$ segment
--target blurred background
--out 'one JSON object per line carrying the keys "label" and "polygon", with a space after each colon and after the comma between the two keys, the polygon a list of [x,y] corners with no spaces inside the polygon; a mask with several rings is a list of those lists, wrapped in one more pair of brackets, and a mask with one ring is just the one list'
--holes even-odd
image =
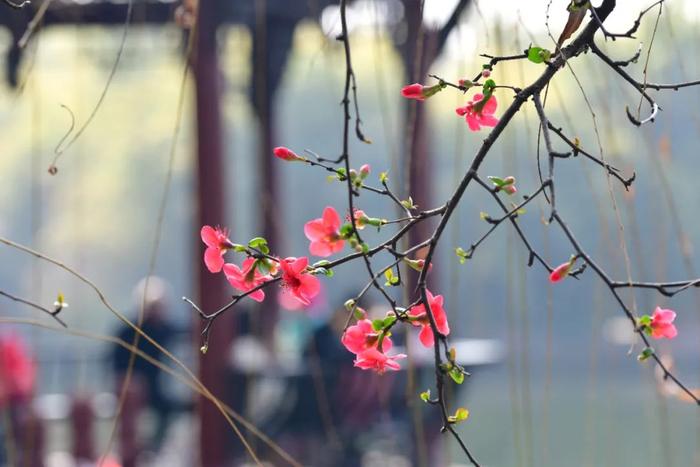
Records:
{"label": "blurred background", "polygon": [[[302,256],[309,250],[302,226],[330,204],[345,214],[345,185],[326,181],[327,172],[274,160],[270,150],[278,144],[335,159],[341,150],[344,61],[337,5],[322,1],[213,1],[203,9],[192,71],[184,85],[181,131],[175,135],[188,32],[174,22],[179,3],[136,1],[120,62],[96,116],[56,163],[58,174],[48,174],[56,146],[71,126],[70,108],[79,129],[93,110],[108,80],[124,34],[125,2],[54,0],[24,49],[16,46],[41,3],[21,10],[0,8],[0,56],[5,74],[0,83],[0,235],[36,249],[76,269],[96,283],[114,307],[134,320],[144,302],[148,329],[200,376],[215,394],[268,435],[302,465],[467,465],[449,438],[439,435],[439,418],[417,395],[434,384],[429,358],[420,358],[413,331],[397,339],[409,347],[411,370],[381,377],[352,369],[352,356],[337,344],[344,319],[341,305],[367,283],[361,263],[340,266],[309,310],[287,310],[271,292],[263,306],[247,301],[216,323],[207,355],[200,355],[202,322],[181,297],[191,297],[211,311],[232,294],[223,276],[202,273],[201,224],[228,226],[234,243],[264,234],[276,255]],[[607,290],[591,272],[552,287],[541,267],[527,268],[527,253],[508,225],[500,229],[463,265],[454,254],[454,247],[467,248],[488,229],[479,212],[499,214],[491,196],[472,186],[466,194],[439,247],[429,288],[444,296],[452,333],[473,376],[452,393],[453,404],[468,407],[471,416],[458,430],[486,466],[700,466],[700,415],[659,380],[650,364],[639,363],[627,321]],[[473,133],[453,112],[469,98],[448,90],[419,105],[401,99],[399,88],[411,82],[431,83],[430,72],[452,81],[476,75],[487,60],[478,54],[518,54],[531,44],[550,48],[566,21],[566,1],[356,0],[347,9],[363,130],[373,144],[351,140],[352,166],[370,163],[374,185],[380,172],[388,170],[391,187],[427,209],[448,199],[487,132]],[[581,157],[558,161],[558,208],[589,253],[616,279],[627,279],[621,237],[630,256],[632,278],[651,282],[698,277],[697,159],[700,93],[694,88],[658,93],[659,115],[654,124],[634,128],[625,117],[625,105],[637,109],[639,95],[590,53],[574,60],[551,82],[546,105],[551,122],[588,149],[637,179],[629,193],[612,179],[612,195],[602,169]],[[4,454],[5,465],[90,466],[107,450],[128,353],[94,335],[133,337],[90,289],[65,271],[4,245],[0,250],[0,289],[50,307],[61,292],[70,306],[60,314],[69,327],[92,334],[89,339],[31,326],[1,323],[3,355],[18,394],[2,398]],[[250,463],[239,439],[216,410],[179,381],[139,361],[110,454],[112,465],[224,466]],[[642,45],[642,56],[627,69],[641,80],[649,46],[648,78],[653,83],[697,79],[700,8],[691,0],[666,1],[654,35],[656,13],[646,16],[635,40],[597,41],[615,59],[629,59]],[[700,296],[692,289],[671,299],[640,290],[623,295],[639,314],[650,314],[657,304],[678,311],[679,338],[657,345],[687,386],[700,387]],[[512,122],[485,162],[482,175],[515,175],[521,194],[537,188],[537,119],[531,103]],[[554,265],[566,261],[572,252],[560,231],[543,223],[546,206],[539,200],[518,221],[535,247]],[[497,64],[492,75],[498,84],[525,86],[542,73],[542,65],[519,61]],[[606,24],[609,30],[626,32],[646,3],[621,2]],[[169,169],[172,174],[152,278],[145,299],[143,293]],[[369,216],[397,218],[393,205],[365,192],[357,203]],[[37,311],[0,297],[1,316],[54,322]],[[249,431],[242,430],[257,452],[272,465],[290,465]],[[498,89],[499,115],[513,96]],[[615,198],[625,229],[618,227],[611,196]],[[392,233],[365,234],[374,243]],[[420,241],[431,232],[428,226],[411,240]],[[363,305],[370,309],[380,297],[369,297]]]}

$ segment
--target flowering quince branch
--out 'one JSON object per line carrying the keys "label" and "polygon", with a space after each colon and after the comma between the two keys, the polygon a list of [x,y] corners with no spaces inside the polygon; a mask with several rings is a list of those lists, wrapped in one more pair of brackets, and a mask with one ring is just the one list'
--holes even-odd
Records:
{"label": "flowering quince branch", "polygon": [[68,306],[62,299],[62,295],[59,294],[60,300],[56,302],[55,307],[53,310],[47,308],[39,304],[23,298],[14,295],[4,291],[0,290],[0,296],[3,296],[11,300],[31,307],[41,311],[47,314],[65,328],[67,328],[66,323],[57,316],[59,312]]}
{"label": "flowering quince branch", "polygon": [[609,38],[614,41],[618,38],[622,38],[635,39],[634,35],[637,31],[641,24],[641,21],[644,15],[654,8],[655,6],[663,4],[665,0],[658,0],[647,8],[641,11],[630,29],[624,33],[612,33],[606,30],[603,24],[603,20],[599,17],[595,8],[590,9],[592,16],[597,23],[600,30],[603,33],[606,40]]}
{"label": "flowering quince branch", "polygon": [[[547,180],[534,192],[528,196],[524,196],[525,199],[521,203],[506,211],[504,215],[496,220],[489,217],[485,219],[491,224],[490,229],[479,238],[476,242],[472,243],[468,250],[459,255],[468,258],[472,258],[476,250],[501,224],[504,220],[509,219],[514,222],[516,219],[526,205],[534,199],[545,190],[545,187],[549,186],[550,182]],[[487,188],[492,193],[497,193],[498,187],[494,188]]]}
{"label": "flowering quince branch", "polygon": [[[629,288],[627,287],[641,288],[656,289],[661,294],[668,297],[672,297],[677,294],[691,287],[700,287],[700,278],[695,279],[671,282],[621,282],[613,281],[612,286],[614,288]],[[670,289],[676,289],[674,290],[668,290]]]}
{"label": "flowering quince branch", "polygon": [[581,148],[577,140],[572,141],[563,133],[562,129],[556,127],[549,121],[547,127],[572,149],[571,156],[576,157],[580,154],[593,161],[597,164],[606,169],[608,173],[622,183],[627,191],[636,178],[636,173],[633,172],[632,176],[628,178],[624,178],[620,173],[621,170],[605,162]]}
{"label": "flowering quince branch", "polygon": [[[433,348],[436,392],[431,396],[428,390],[420,398],[439,408],[443,423],[442,431],[450,432],[473,466],[480,465],[454,428],[455,424],[467,419],[468,411],[460,407],[452,414],[445,395],[446,380],[461,383],[468,374],[460,366],[448,340],[450,329],[442,296],[428,289],[428,277],[435,252],[445,228],[470,184],[474,182],[490,194],[502,211],[502,216],[494,218],[482,212],[482,217],[491,227],[467,249],[455,249],[461,263],[466,261],[500,225],[511,224],[529,254],[528,267],[538,263],[549,273],[549,281],[554,284],[582,274],[589,268],[606,284],[645,346],[638,360],[652,359],[662,371],[664,378],[672,381],[697,403],[697,398],[669,369],[653,350],[650,339],[673,338],[679,333],[674,324],[675,311],[658,308],[650,315],[636,316],[621,298],[618,289],[627,287],[652,288],[669,297],[687,288],[700,286],[700,279],[661,283],[614,281],[582,248],[555,207],[555,167],[558,160],[581,154],[593,161],[629,189],[637,174],[625,179],[618,169],[582,149],[577,137],[573,141],[549,121],[540,94],[566,62],[595,47],[594,35],[615,7],[615,0],[604,0],[599,7],[591,9],[594,16],[567,45],[554,53],[538,47],[530,47],[522,54],[499,57],[485,55],[489,60],[474,80],[461,79],[457,85],[431,74],[439,82],[431,86],[416,83],[405,86],[400,92],[405,98],[420,101],[433,98],[446,89],[467,93],[473,87],[480,87],[456,113],[464,118],[470,131],[490,130],[448,201],[434,209],[420,210],[410,197],[404,200],[390,189],[386,172],[379,175],[381,188],[366,184],[371,171],[367,163],[356,170],[351,167],[349,148],[351,113],[351,90],[354,101],[356,137],[368,143],[361,132],[356,80],[353,72],[346,16],[346,0],[340,0],[341,33],[337,38],[344,46],[346,76],[341,104],[343,120],[342,151],[337,160],[323,158],[308,150],[309,157],[301,156],[282,146],[275,148],[274,155],[284,162],[300,162],[332,173],[329,179],[341,182],[347,192],[347,223],[333,206],[326,206],[317,218],[309,220],[304,227],[311,255],[329,259],[349,246],[352,252],[333,260],[325,259],[312,263],[306,256],[281,258],[274,255],[264,238],[254,238],[245,245],[233,243],[224,230],[206,226],[202,228],[205,264],[212,273],[222,272],[237,293],[229,302],[213,312],[205,312],[189,299],[185,298],[205,322],[203,351],[207,350],[208,334],[215,319],[246,297],[259,301],[265,300],[264,288],[279,284],[302,305],[307,306],[319,290],[319,276],[332,276],[335,268],[352,261],[362,259],[368,274],[368,281],[356,296],[345,301],[348,317],[341,343],[354,355],[355,367],[380,373],[398,370],[405,355],[392,353],[392,333],[401,325],[418,328],[421,345]],[[479,171],[491,148],[521,109],[531,98],[534,103],[548,156],[547,178],[520,201],[507,203],[504,199],[516,199],[520,186],[512,175],[481,177]],[[542,195],[550,205],[549,224],[557,224],[573,248],[569,260],[557,266],[550,265],[533,247],[518,221],[528,203]],[[501,61],[525,59],[545,67],[540,76],[525,88],[496,83],[492,75],[493,67]],[[372,218],[355,203],[363,195],[385,196],[400,208],[403,215],[395,219]],[[404,249],[397,249],[398,242],[419,223],[434,216],[440,220],[429,237]],[[369,317],[359,303],[373,287],[382,295],[389,308],[383,317]],[[371,235],[360,231],[368,227],[392,229],[392,236],[372,246],[364,241]],[[389,292],[391,287],[414,287],[413,302],[407,305],[398,303]],[[514,92],[513,100],[500,115],[494,89],[507,88]],[[411,268],[420,272],[416,284],[407,283],[401,268]],[[231,251],[245,255],[242,264],[226,263],[224,256]],[[645,90],[652,87],[634,81],[635,86],[654,108],[658,108]],[[551,133],[557,135],[570,152],[559,152],[554,149]],[[376,268],[376,254],[386,252],[394,258]],[[657,85],[658,89],[672,89],[672,85]],[[425,251],[419,258],[413,256],[418,250]]]}
{"label": "flowering quince branch", "polygon": [[[675,312],[671,318],[667,315],[657,321],[655,325],[646,322],[644,318],[636,318],[619,294],[617,290],[619,284],[611,279],[604,271],[582,248],[567,225],[561,218],[559,214],[555,214],[554,220],[558,223],[561,228],[579,256],[589,265],[607,286],[622,309],[633,325],[636,332],[646,347],[639,358],[640,360],[653,359],[662,372],[664,379],[670,379],[700,407],[700,400],[695,393],[685,386],[676,376],[671,373],[667,364],[654,352],[649,340],[646,334],[650,334],[654,338],[659,338],[668,328],[670,323],[675,317]],[[655,328],[664,330],[654,336],[654,330]],[[672,338],[668,332],[662,337]],[[674,338],[676,334],[672,333]]]}

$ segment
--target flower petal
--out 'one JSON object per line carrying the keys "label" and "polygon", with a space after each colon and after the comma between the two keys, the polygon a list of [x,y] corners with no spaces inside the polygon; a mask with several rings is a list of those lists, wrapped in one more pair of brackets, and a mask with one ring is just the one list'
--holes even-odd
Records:
{"label": "flower petal", "polygon": [[327,257],[331,255],[333,251],[329,243],[321,241],[311,241],[309,248],[310,254],[321,257]]}
{"label": "flower petal", "polygon": [[341,222],[340,216],[334,208],[329,206],[324,209],[322,218],[327,232],[336,232],[340,228]]}
{"label": "flower petal", "polygon": [[497,102],[496,97],[492,95],[487,101],[484,105],[482,109],[482,113],[486,115],[490,115],[494,113],[496,111],[497,107]]}
{"label": "flower petal", "polygon": [[241,269],[236,265],[231,263],[227,263],[223,265],[223,271],[228,281],[235,280],[237,281],[242,279],[243,273]]}
{"label": "flower petal", "polygon": [[304,231],[305,235],[310,241],[319,240],[326,236],[326,231],[324,227],[324,223],[322,219],[315,219],[308,222],[304,225]]}
{"label": "flower petal", "polygon": [[422,326],[419,336],[420,341],[425,347],[432,348],[434,345],[434,335],[429,325]]}
{"label": "flower petal", "polygon": [[479,119],[479,123],[484,126],[493,127],[497,125],[499,121],[500,120],[496,118],[491,115],[481,115],[483,116]]}
{"label": "flower petal", "polygon": [[473,114],[467,114],[465,118],[468,124],[468,126],[470,130],[475,132],[480,130],[480,128],[481,128],[477,119]]}
{"label": "flower petal", "polygon": [[262,290],[257,290],[249,295],[250,298],[258,302],[262,302],[264,300],[265,296],[264,291]]}
{"label": "flower petal", "polygon": [[301,257],[299,258],[288,258],[292,260],[290,266],[291,271],[296,274],[300,274],[305,270],[308,265],[308,257]]}
{"label": "flower petal", "polygon": [[210,226],[206,225],[201,228],[200,235],[202,240],[207,246],[212,247],[219,247],[219,241],[217,233],[215,229]]}
{"label": "flower petal", "polygon": [[304,274],[299,277],[301,284],[299,288],[304,295],[310,299],[314,298],[320,291],[320,283],[319,279],[312,275],[308,274]]}
{"label": "flower petal", "polygon": [[216,247],[210,246],[205,250],[204,259],[205,264],[208,270],[213,273],[217,273],[221,271],[223,267],[224,263],[222,252]]}

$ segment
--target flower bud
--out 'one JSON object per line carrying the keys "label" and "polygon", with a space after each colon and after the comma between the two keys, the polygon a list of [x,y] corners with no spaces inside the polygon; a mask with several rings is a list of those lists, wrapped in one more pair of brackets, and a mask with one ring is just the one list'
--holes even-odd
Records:
{"label": "flower bud", "polygon": [[577,258],[575,255],[572,255],[569,261],[558,266],[552,271],[549,277],[549,280],[552,284],[560,281],[567,277],[570,273],[574,266]]}
{"label": "flower bud", "polygon": [[467,89],[471,88],[474,84],[471,80],[467,79],[460,79],[458,82],[459,86],[464,88]]}
{"label": "flower bud", "polygon": [[[407,258],[404,258],[404,262],[407,263],[408,266],[417,271],[420,272],[424,269],[425,264],[425,260],[423,259],[419,259],[415,260]],[[432,268],[432,263],[430,263],[428,270],[429,272]]]}
{"label": "flower bud", "polygon": [[304,161],[304,158],[297,155],[291,150],[285,147],[276,147],[273,151],[275,156],[283,160],[288,161]]}
{"label": "flower bud", "polygon": [[360,177],[363,179],[365,179],[370,173],[371,168],[369,164],[365,164],[360,167]]}

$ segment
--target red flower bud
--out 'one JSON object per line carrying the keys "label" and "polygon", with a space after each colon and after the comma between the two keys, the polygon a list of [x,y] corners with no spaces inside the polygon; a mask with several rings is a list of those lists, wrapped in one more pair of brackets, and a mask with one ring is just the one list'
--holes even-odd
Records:
{"label": "red flower bud", "polygon": [[305,159],[299,156],[289,149],[285,147],[276,147],[273,151],[275,156],[283,160],[288,161],[301,161]]}

